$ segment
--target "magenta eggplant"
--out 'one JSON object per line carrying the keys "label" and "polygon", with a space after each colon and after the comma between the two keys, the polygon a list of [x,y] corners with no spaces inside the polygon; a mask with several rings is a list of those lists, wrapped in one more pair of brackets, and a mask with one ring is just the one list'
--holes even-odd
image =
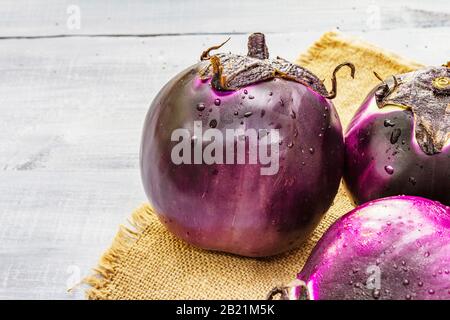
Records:
{"label": "magenta eggplant", "polygon": [[396,300],[425,299],[450,299],[450,208],[434,201],[419,197],[407,196],[395,196],[369,202],[353,210],[334,223],[320,239],[302,270],[290,285],[273,289],[269,295],[269,299],[281,295],[281,299],[339,300],[344,299],[365,299],[369,300],[388,299]]}
{"label": "magenta eggplant", "polygon": [[447,66],[426,68],[415,72],[395,76],[391,79],[384,81],[371,92],[360,107],[347,129],[345,140],[346,156],[344,174],[345,183],[355,203],[360,204],[374,199],[396,195],[414,195],[429,198],[450,206],[450,68]]}
{"label": "magenta eggplant", "polygon": [[[256,257],[274,255],[295,247],[304,241],[330,206],[336,194],[343,171],[344,152],[342,128],[337,113],[330,100],[336,93],[336,82],[333,76],[333,90],[328,93],[320,80],[306,69],[279,58],[269,60],[263,34],[252,34],[249,39],[248,56],[229,54],[210,54],[221,46],[215,46],[202,53],[200,62],[177,75],[161,90],[151,105],[144,124],[141,147],[141,174],[145,192],[163,224],[176,236],[197,247]],[[276,131],[279,139],[271,147],[275,170],[270,174],[262,174],[262,169],[269,165],[258,161],[250,161],[249,150],[256,149],[263,136]],[[215,137],[228,137],[226,132],[258,132],[257,140],[245,134],[224,138],[223,147],[215,149],[215,160],[195,159],[195,150],[206,151],[212,143],[200,135],[213,128]],[[173,161],[173,151],[179,141],[173,141],[173,133],[181,128],[185,129],[191,150],[181,152],[183,161]],[[225,157],[230,149],[237,152],[239,141],[245,144],[245,161],[238,162],[234,154],[225,160],[217,158],[219,153]],[[353,65],[347,63],[337,67],[349,66],[354,74]]]}

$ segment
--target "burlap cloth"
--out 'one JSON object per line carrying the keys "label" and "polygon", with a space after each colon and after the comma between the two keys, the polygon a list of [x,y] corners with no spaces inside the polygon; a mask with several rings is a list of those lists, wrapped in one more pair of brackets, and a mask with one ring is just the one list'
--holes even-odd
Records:
{"label": "burlap cloth", "polygon": [[[94,274],[85,280],[90,286],[86,295],[90,299],[263,299],[269,290],[276,285],[291,281],[302,267],[315,244],[323,233],[336,219],[350,210],[352,206],[342,185],[334,203],[308,241],[298,249],[275,257],[262,259],[247,258],[194,248],[173,236],[161,225],[149,205],[145,204],[133,213],[131,219],[131,227],[121,227],[111,247],[102,257]],[[325,34],[303,54],[296,60],[299,64],[308,68],[322,79],[326,79],[326,85],[330,87],[330,77],[335,66],[343,61],[352,61],[357,68],[355,80],[350,79],[349,70],[343,69],[338,74],[338,96],[333,101],[338,110],[344,129],[367,92],[379,81],[372,75],[374,70],[383,76],[406,72],[419,67],[419,64],[404,59],[356,39],[346,37],[340,34],[332,32]]]}

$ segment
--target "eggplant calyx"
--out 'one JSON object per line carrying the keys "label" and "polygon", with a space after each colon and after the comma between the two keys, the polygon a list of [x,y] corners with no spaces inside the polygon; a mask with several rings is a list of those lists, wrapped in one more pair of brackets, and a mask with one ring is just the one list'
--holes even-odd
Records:
{"label": "eggplant calyx", "polygon": [[328,95],[324,96],[324,97],[329,99],[333,99],[336,97],[337,91],[337,82],[336,75],[339,70],[343,67],[345,66],[351,69],[351,75],[352,79],[354,79],[355,73],[355,67],[352,63],[348,62],[344,62],[346,63],[342,63],[335,67],[335,69],[334,69],[331,81],[332,81],[332,89],[329,93]]}
{"label": "eggplant calyx", "polygon": [[429,67],[415,71],[399,75],[394,78],[394,86],[390,88],[385,79],[374,94],[379,108],[382,108],[387,105],[397,105],[402,106],[408,109],[413,113],[415,125],[415,138],[421,149],[426,155],[432,155],[440,153],[447,144],[450,134],[450,96],[450,68],[443,66],[439,67]]}
{"label": "eggplant calyx", "polygon": [[[201,80],[212,79],[212,87],[219,91],[235,91],[252,84],[276,78],[281,78],[303,84],[324,97],[330,96],[322,81],[310,71],[304,68],[279,57],[273,59],[269,59],[269,53],[266,44],[264,34],[260,33],[255,33],[249,36],[248,43],[248,53],[246,56],[229,53],[218,53],[213,56],[210,55],[211,51],[219,48],[227,42],[209,48],[202,53],[200,58],[202,61],[209,60],[209,64],[204,64],[199,73]],[[215,61],[211,59],[216,56]],[[216,67],[220,65],[222,68]]]}
{"label": "eggplant calyx", "polygon": [[222,91],[227,90],[225,89],[226,83],[226,78],[223,74],[223,67],[220,63],[220,59],[215,56],[210,57],[210,62],[213,69],[213,76],[211,82],[212,84],[217,90]]}
{"label": "eggplant calyx", "polygon": [[266,300],[275,300],[276,297],[279,296],[279,300],[311,300],[310,294],[306,284],[303,280],[296,279],[286,286],[277,286],[272,289],[266,296]]}
{"label": "eggplant calyx", "polygon": [[384,99],[393,93],[398,86],[399,84],[397,78],[393,75],[392,74],[393,84],[390,88],[389,84],[376,72],[374,70],[373,73],[377,79],[378,79],[382,82],[378,87],[375,92],[375,96],[377,104],[380,108],[382,107],[383,99]]}

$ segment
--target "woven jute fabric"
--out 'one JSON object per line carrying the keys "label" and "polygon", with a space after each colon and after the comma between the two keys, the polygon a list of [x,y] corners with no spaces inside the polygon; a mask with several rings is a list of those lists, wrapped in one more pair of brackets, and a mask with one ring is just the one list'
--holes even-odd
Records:
{"label": "woven jute fabric", "polygon": [[[88,299],[264,299],[269,290],[274,286],[290,282],[302,267],[312,249],[320,237],[335,220],[353,208],[342,185],[333,205],[308,240],[300,248],[275,257],[260,259],[240,257],[234,255],[203,250],[193,247],[171,235],[162,225],[148,204],[143,205],[132,214],[130,227],[121,227],[110,248],[102,257],[93,275],[85,280],[90,286],[87,292]],[[329,88],[332,71],[340,62],[351,61],[356,67],[356,75],[354,81],[350,77],[348,69],[342,69],[338,74],[338,95],[333,101],[337,109],[344,128],[349,122],[354,112],[370,89],[379,82],[373,75],[373,70],[385,77],[419,68],[420,65],[353,38],[349,38],[333,32],[325,34],[303,54],[297,59],[297,63],[308,68],[321,79],[326,79],[325,83]]]}

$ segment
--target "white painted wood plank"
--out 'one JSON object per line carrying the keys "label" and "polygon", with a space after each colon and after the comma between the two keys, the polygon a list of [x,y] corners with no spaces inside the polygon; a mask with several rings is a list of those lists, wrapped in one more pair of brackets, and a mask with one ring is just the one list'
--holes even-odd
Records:
{"label": "white painted wood plank", "polygon": [[67,299],[83,297],[83,293],[79,290],[70,295],[66,291],[67,285],[87,274],[110,243],[120,223],[125,223],[130,211],[144,200],[137,171],[119,170],[89,172],[39,171],[30,171],[6,171],[2,173],[0,187],[1,218],[0,239],[0,298],[31,298],[36,299],[63,298]]}
{"label": "white painted wood plank", "polygon": [[[188,1],[180,0],[159,1],[133,0],[129,1],[113,0],[62,0],[35,1],[31,0],[3,0],[0,7],[0,36],[35,36],[88,34],[146,34],[227,33],[260,31],[265,32],[294,32],[317,31],[321,32],[337,27],[344,31],[382,30],[404,28],[426,28],[450,26],[450,2],[446,0],[435,0],[431,2],[418,0],[400,0],[396,1],[386,0],[348,0],[319,2],[302,0],[250,0],[246,1],[236,0],[225,1],[193,0]],[[80,29],[73,19],[79,15],[80,19]]]}
{"label": "white painted wood plank", "polygon": [[[141,128],[149,103],[163,84],[172,76],[197,60],[200,53],[207,46],[221,42],[226,36],[196,36],[139,38],[84,37],[26,40],[0,40],[0,189],[0,298],[83,298],[82,291],[69,295],[65,292],[66,284],[79,274],[86,275],[102,253],[109,245],[120,223],[126,221],[131,211],[145,200],[140,181],[138,166],[138,156]],[[384,47],[427,64],[440,64],[450,56],[450,49],[443,39],[449,34],[450,28],[435,28],[431,31],[426,29],[384,30],[352,33]],[[320,35],[321,31],[282,34],[270,34],[267,40],[272,54],[292,59],[305,49]],[[236,35],[225,49],[244,53],[246,44],[245,36]]]}

